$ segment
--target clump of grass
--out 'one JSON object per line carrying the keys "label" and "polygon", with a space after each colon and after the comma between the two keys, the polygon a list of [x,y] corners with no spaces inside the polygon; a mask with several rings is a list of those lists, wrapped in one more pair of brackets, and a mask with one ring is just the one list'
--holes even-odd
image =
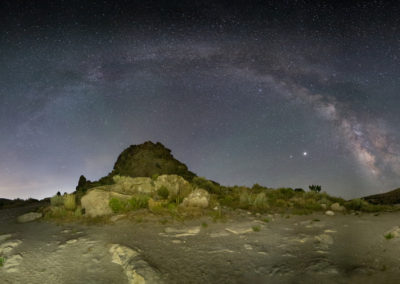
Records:
{"label": "clump of grass", "polygon": [[64,201],[63,196],[57,194],[57,195],[54,196],[50,198],[50,202],[52,206],[60,206],[64,205]]}
{"label": "clump of grass", "polygon": [[168,187],[167,189],[165,186],[161,186],[157,191],[157,195],[161,197],[163,199],[168,199],[169,193]]}
{"label": "clump of grass", "polygon": [[321,219],[316,219],[318,218],[311,220],[314,222],[319,222],[320,220]]}
{"label": "clump of grass", "polygon": [[74,211],[76,208],[76,199],[74,194],[66,194],[63,198],[63,202],[65,209],[72,211]]}
{"label": "clump of grass", "polygon": [[135,196],[128,200],[128,210],[135,210],[143,208],[148,208],[149,196],[143,194]]}
{"label": "clump of grass", "polygon": [[256,225],[252,227],[252,230],[255,232],[259,232],[261,229],[261,227],[257,225]]}
{"label": "clump of grass", "polygon": [[387,240],[389,240],[394,238],[394,235],[391,233],[389,233],[384,236]]}
{"label": "clump of grass", "polygon": [[244,209],[248,209],[251,203],[250,195],[248,194],[247,189],[240,194],[239,201],[240,208]]}
{"label": "clump of grass", "polygon": [[267,209],[268,209],[269,206],[268,206],[266,194],[264,192],[260,192],[262,193],[257,194],[255,200],[254,198],[253,206],[255,210],[260,211]]}
{"label": "clump of grass", "polygon": [[109,202],[109,205],[113,212],[116,213],[120,213],[125,211],[126,209],[126,201],[121,200],[116,198],[111,198]]}
{"label": "clump of grass", "polygon": [[0,267],[2,267],[3,266],[5,262],[5,258],[4,257],[0,257]]}
{"label": "clump of grass", "polygon": [[270,219],[268,218],[263,218],[262,221],[266,223],[270,222]]}
{"label": "clump of grass", "polygon": [[201,226],[204,228],[207,228],[208,226],[209,225],[205,222],[202,222]]}
{"label": "clump of grass", "polygon": [[74,216],[77,217],[82,217],[83,213],[82,215],[82,210],[81,206],[77,206],[76,210],[75,208]]}

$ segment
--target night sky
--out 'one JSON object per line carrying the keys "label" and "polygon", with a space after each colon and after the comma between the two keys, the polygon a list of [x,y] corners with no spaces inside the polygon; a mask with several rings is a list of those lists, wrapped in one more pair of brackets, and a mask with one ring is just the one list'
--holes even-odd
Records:
{"label": "night sky", "polygon": [[172,150],[173,155],[197,174],[227,185],[250,185],[257,183],[271,187],[287,186],[308,188],[309,184],[319,184],[330,194],[351,198],[387,191],[400,186],[400,6],[390,6],[383,1],[359,1],[355,4],[341,4],[337,1],[311,3],[303,1],[243,1],[239,2],[193,1],[51,1],[5,1],[0,4],[0,198],[42,198],[60,191],[73,192],[81,174],[94,181],[110,172],[120,152],[130,145],[142,143],[148,140],[159,141]]}

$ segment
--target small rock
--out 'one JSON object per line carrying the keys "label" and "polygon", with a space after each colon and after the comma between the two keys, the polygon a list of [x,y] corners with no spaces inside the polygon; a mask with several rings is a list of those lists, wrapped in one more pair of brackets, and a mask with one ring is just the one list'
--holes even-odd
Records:
{"label": "small rock", "polygon": [[77,242],[77,239],[73,239],[66,241],[66,244],[73,244]]}
{"label": "small rock", "polygon": [[332,216],[336,215],[335,214],[333,211],[329,210],[325,212],[325,215]]}
{"label": "small rock", "polygon": [[176,240],[172,240],[172,243],[176,244],[180,244],[183,242],[181,240],[177,239]]}
{"label": "small rock", "polygon": [[21,215],[17,219],[17,221],[20,223],[24,223],[33,221],[42,217],[42,213],[32,212]]}
{"label": "small rock", "polygon": [[248,233],[253,232],[253,229],[251,228],[226,228],[225,230],[236,235],[239,235]]}
{"label": "small rock", "polygon": [[252,246],[249,244],[244,244],[244,248],[247,250],[253,250]]}
{"label": "small rock", "polygon": [[396,238],[400,237],[400,226],[396,226],[392,228],[383,234],[385,235],[383,236],[389,236],[390,234],[391,238]]}
{"label": "small rock", "polygon": [[0,245],[0,255],[6,255],[10,253],[15,247],[19,246],[22,242],[23,241],[17,240],[11,240],[13,241],[8,241]]}
{"label": "small rock", "polygon": [[0,242],[2,242],[12,237],[12,235],[10,234],[2,234],[4,235],[0,235]]}
{"label": "small rock", "polygon": [[18,272],[18,270],[17,268],[21,261],[22,261],[22,256],[19,254],[15,254],[17,255],[13,255],[9,257],[8,256],[4,264],[4,268],[6,272]]}
{"label": "small rock", "polygon": [[333,239],[330,235],[324,234],[320,234],[322,235],[315,236],[315,240],[325,245],[332,245],[333,243]]}
{"label": "small rock", "polygon": [[331,206],[331,210],[335,211],[342,212],[345,210],[345,207],[340,205],[340,204],[336,202],[337,203],[333,203]]}

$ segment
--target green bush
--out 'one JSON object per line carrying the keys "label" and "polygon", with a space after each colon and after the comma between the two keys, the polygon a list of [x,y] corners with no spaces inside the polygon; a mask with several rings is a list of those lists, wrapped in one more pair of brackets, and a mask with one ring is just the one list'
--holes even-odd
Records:
{"label": "green bush", "polygon": [[257,194],[256,198],[254,200],[253,204],[253,208],[257,210],[263,210],[268,209],[269,206],[268,206],[266,194],[264,192],[260,192],[262,193]]}
{"label": "green bush", "polygon": [[64,205],[64,201],[63,196],[57,194],[57,195],[54,196],[50,198],[50,202],[52,206],[60,206]]}
{"label": "green bush", "polygon": [[65,209],[73,211],[76,209],[76,202],[75,195],[73,194],[68,194],[63,197],[64,200],[63,201]]}
{"label": "green bush", "polygon": [[287,200],[291,198],[295,195],[295,191],[291,188],[280,188],[277,190],[279,193],[279,195],[281,199],[283,199]]}
{"label": "green bush", "polygon": [[127,203],[128,202],[115,198],[111,198],[109,202],[109,205],[113,212],[116,213],[120,213],[126,211]]}
{"label": "green bush", "polygon": [[239,202],[240,208],[247,209],[251,204],[251,198],[247,191],[248,190],[246,190],[242,192],[239,197]]}
{"label": "green bush", "polygon": [[161,186],[157,191],[158,196],[159,196],[163,199],[168,199],[169,193],[168,187],[167,189],[165,186]]}
{"label": "green bush", "polygon": [[148,208],[148,206],[149,196],[145,195],[137,195],[128,200],[128,210],[135,210],[143,208]]}
{"label": "green bush", "polygon": [[205,179],[207,178],[199,177],[194,177],[192,181],[193,184],[198,187],[206,190],[211,193],[216,194],[220,194],[221,192],[221,188],[219,184],[215,182]]}
{"label": "green bush", "polygon": [[309,188],[310,190],[316,192],[320,192],[322,188],[320,185],[310,185]]}
{"label": "green bush", "polygon": [[5,262],[5,258],[4,257],[0,257],[0,267],[2,267],[3,266]]}

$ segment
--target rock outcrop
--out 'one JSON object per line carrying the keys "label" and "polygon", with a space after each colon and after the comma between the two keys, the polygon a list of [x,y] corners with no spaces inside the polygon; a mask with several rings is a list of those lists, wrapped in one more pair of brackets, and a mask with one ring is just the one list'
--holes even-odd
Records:
{"label": "rock outcrop", "polygon": [[400,188],[381,194],[379,194],[367,196],[362,198],[372,204],[387,204],[385,205],[399,204],[400,202]]}
{"label": "rock outcrop", "polygon": [[129,199],[139,194],[143,194],[157,198],[157,190],[164,187],[169,191],[168,199],[175,200],[178,196],[180,201],[184,200],[185,206],[192,207],[197,207],[204,208],[208,206],[209,196],[208,192],[202,189],[197,189],[193,191],[191,184],[180,176],[176,175],[162,175],[154,179],[146,177],[138,177],[134,178],[121,176],[118,175],[113,177],[115,184],[96,187],[88,191],[81,199],[81,205],[85,210],[85,214],[92,217],[108,215],[113,213],[109,205],[110,199],[115,198],[125,200]]}
{"label": "rock outcrop", "polygon": [[42,213],[35,212],[31,212],[22,215],[17,218],[17,221],[20,223],[24,223],[33,221],[39,219],[43,216]]}
{"label": "rock outcrop", "polygon": [[183,177],[185,180],[190,181],[196,176],[193,172],[189,171],[186,165],[175,159],[171,153],[171,150],[167,148],[159,142],[155,143],[148,141],[139,145],[133,145],[124,150],[119,156],[112,170],[109,174],[98,181],[92,182],[88,180],[83,176],[80,177],[76,190],[82,192],[86,192],[88,189],[104,185],[109,185],[114,183],[113,177],[117,175],[136,178],[137,177],[152,177],[160,175],[177,175]]}
{"label": "rock outcrop", "polygon": [[206,190],[202,189],[196,189],[187,197],[183,200],[182,205],[182,206],[187,207],[207,208],[209,204],[210,196],[208,192]]}

